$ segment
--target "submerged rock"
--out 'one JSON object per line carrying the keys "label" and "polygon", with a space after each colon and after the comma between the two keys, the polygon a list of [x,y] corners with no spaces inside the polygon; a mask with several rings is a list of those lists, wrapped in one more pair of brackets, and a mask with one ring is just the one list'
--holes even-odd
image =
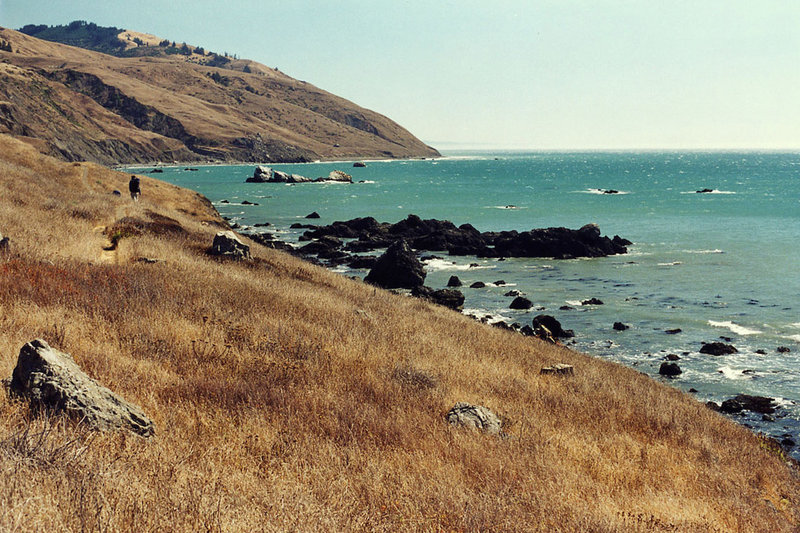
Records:
{"label": "submerged rock", "polygon": [[447,422],[453,425],[467,427],[485,432],[491,434],[500,434],[502,429],[502,421],[496,414],[486,407],[478,405],[473,405],[459,401],[446,415]]}
{"label": "submerged rock", "polygon": [[384,254],[378,258],[374,266],[365,279],[366,282],[385,288],[406,288],[411,289],[422,286],[426,275],[423,266],[405,240],[399,240],[390,246]]}
{"label": "submerged rock", "polygon": [[154,424],[140,408],[126,401],[85,374],[70,355],[51,348],[43,339],[37,339],[24,345],[20,351],[16,367],[14,368],[10,385],[10,391],[29,400],[32,407],[66,414],[87,424],[94,429],[105,430],[125,429],[144,437],[151,437],[154,433]]}

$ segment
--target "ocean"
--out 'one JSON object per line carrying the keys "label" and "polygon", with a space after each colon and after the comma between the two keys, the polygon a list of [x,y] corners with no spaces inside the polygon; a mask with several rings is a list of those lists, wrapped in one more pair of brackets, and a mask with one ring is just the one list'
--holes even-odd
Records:
{"label": "ocean", "polygon": [[[529,153],[500,151],[488,153],[459,152],[434,160],[366,161],[366,168],[352,168],[352,162],[269,165],[276,169],[315,178],[338,168],[353,175],[354,184],[245,184],[256,165],[196,167],[198,171],[166,166],[157,178],[198,191],[210,199],[222,215],[250,230],[272,232],[281,240],[295,243],[303,230],[289,229],[294,222],[325,224],[369,215],[383,222],[397,222],[409,214],[471,224],[481,231],[518,230],[557,226],[577,228],[589,223],[598,223],[603,235],[618,235],[634,242],[627,254],[593,259],[479,259],[472,257],[450,257],[444,252],[426,262],[426,285],[442,289],[452,274],[464,281],[465,313],[526,325],[539,313],[550,314],[576,333],[573,347],[591,355],[625,364],[680,389],[691,392],[701,401],[722,401],[740,393],[774,397],[779,407],[770,421],[753,412],[731,418],[774,437],[800,439],[800,153],[647,152]],[[702,343],[722,340],[735,346],[739,353],[715,357],[698,353]],[[532,311],[511,311],[508,290],[522,291],[534,304]],[[684,372],[674,379],[659,376],[660,365],[670,353]],[[364,277],[368,271],[338,267],[337,272]],[[589,298],[599,298],[604,305],[580,305]],[[631,327],[623,332],[612,329],[616,321]],[[303,218],[314,210],[322,216],[317,221]],[[468,288],[476,280],[488,284],[484,289]],[[269,222],[269,228],[252,228],[255,224]],[[792,455],[800,458],[800,448],[792,447]]]}

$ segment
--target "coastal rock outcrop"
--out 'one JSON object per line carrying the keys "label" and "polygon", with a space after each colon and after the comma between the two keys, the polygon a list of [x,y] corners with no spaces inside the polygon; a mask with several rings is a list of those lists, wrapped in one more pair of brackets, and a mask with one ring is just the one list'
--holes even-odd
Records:
{"label": "coastal rock outcrop", "polygon": [[140,408],[126,401],[85,374],[70,355],[51,348],[45,340],[37,339],[24,345],[20,351],[17,364],[13,371],[9,389],[12,393],[28,399],[32,407],[66,414],[87,424],[94,429],[105,430],[125,429],[144,437],[151,437],[154,433],[154,424]]}
{"label": "coastal rock outcrop", "polygon": [[412,290],[412,296],[418,297],[449,308],[458,311],[462,310],[465,299],[464,295],[460,291],[453,289],[445,289],[435,290],[426,286],[420,286]]}
{"label": "coastal rock outcrop", "polygon": [[541,368],[540,375],[551,375],[570,376],[574,375],[574,368],[572,365],[561,363]]}
{"label": "coastal rock outcrop", "polygon": [[573,330],[564,330],[562,326],[558,320],[551,316],[542,314],[533,318],[532,323],[534,331],[544,326],[552,336],[558,338],[573,338],[575,335]]}
{"label": "coastal rock outcrop", "polygon": [[678,364],[673,362],[663,362],[659,369],[659,374],[664,376],[673,377],[681,374],[682,371]]}
{"label": "coastal rock outcrop", "polygon": [[321,181],[343,182],[348,183],[352,183],[352,176],[340,170],[334,170],[329,173],[328,178]]}
{"label": "coastal rock outcrop", "polygon": [[509,304],[509,308],[517,310],[526,310],[532,308],[533,304],[529,299],[522,296],[518,296]]}
{"label": "coastal rock outcrop", "polygon": [[413,214],[394,224],[376,222],[374,218],[361,218],[337,222],[308,231],[303,235],[309,238],[317,238],[326,234],[358,240],[348,244],[349,250],[361,252],[387,247],[396,240],[405,239],[417,250],[432,251],[446,251],[451,255],[474,255],[480,257],[548,257],[559,258],[596,257],[626,253],[631,242],[616,236],[612,239],[601,236],[599,228],[592,223],[580,229],[555,228],[535,229],[525,232],[510,231],[481,233],[469,223],[456,227],[452,222],[432,219],[424,220]]}
{"label": "coastal rock outcrop", "polygon": [[390,246],[383,255],[379,257],[374,266],[365,278],[366,282],[385,288],[405,288],[412,289],[423,285],[426,275],[422,264],[404,239],[400,239]]}
{"label": "coastal rock outcrop", "polygon": [[249,246],[243,243],[233,231],[223,231],[216,234],[209,253],[212,255],[231,257],[235,259],[250,259],[250,250]]}
{"label": "coastal rock outcrop", "polygon": [[449,279],[447,285],[449,287],[458,287],[462,286],[462,282],[458,276],[452,275]]}
{"label": "coastal rock outcrop", "polygon": [[453,425],[465,427],[482,431],[489,434],[500,434],[502,430],[502,422],[499,416],[486,407],[479,405],[474,405],[462,402],[458,402],[454,406],[446,415],[447,422]]}

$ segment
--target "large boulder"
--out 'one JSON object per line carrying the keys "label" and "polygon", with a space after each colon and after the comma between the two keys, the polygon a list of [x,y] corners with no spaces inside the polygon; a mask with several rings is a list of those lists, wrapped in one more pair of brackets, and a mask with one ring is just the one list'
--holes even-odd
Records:
{"label": "large boulder", "polygon": [[273,175],[273,171],[270,167],[262,166],[257,166],[254,171],[253,176],[246,179],[246,182],[255,183],[264,183],[270,181]]}
{"label": "large boulder", "polygon": [[473,405],[459,401],[446,415],[448,423],[458,426],[462,426],[483,431],[490,434],[500,434],[502,429],[502,422],[500,418],[488,408],[478,405]]}
{"label": "large boulder", "polygon": [[243,243],[233,231],[225,231],[223,232],[218,232],[215,236],[211,249],[209,253],[212,255],[231,257],[237,259],[250,259],[250,250],[249,246]]}
{"label": "large boulder", "polygon": [[87,424],[94,429],[105,430],[125,429],[144,437],[151,437],[154,433],[154,424],[140,408],[126,401],[85,374],[70,355],[51,348],[44,340],[37,339],[24,345],[20,351],[17,364],[13,371],[10,387],[12,393],[28,399],[33,407],[66,414]]}
{"label": "large boulder", "polygon": [[374,266],[365,279],[366,282],[385,288],[405,288],[412,289],[423,285],[426,274],[422,264],[403,238],[392,244],[376,262]]}
{"label": "large boulder", "polygon": [[517,310],[525,310],[529,309],[533,307],[533,303],[529,299],[522,296],[518,296],[510,303],[509,308]]}
{"label": "large boulder", "polygon": [[310,182],[313,180],[307,177],[296,174],[290,174],[282,171],[274,170],[272,176],[269,180],[269,182],[274,183],[305,183]]}

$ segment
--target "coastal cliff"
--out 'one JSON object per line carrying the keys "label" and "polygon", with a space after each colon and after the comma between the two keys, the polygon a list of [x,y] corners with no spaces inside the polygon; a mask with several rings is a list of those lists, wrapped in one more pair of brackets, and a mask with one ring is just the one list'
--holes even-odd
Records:
{"label": "coastal cliff", "polygon": [[86,374],[142,409],[158,428],[150,441],[127,433],[99,433],[66,418],[38,415],[17,399],[0,391],[0,497],[4,503],[0,529],[227,530],[434,531],[795,531],[800,523],[800,487],[796,467],[774,443],[719,415],[687,395],[632,370],[546,342],[482,324],[453,311],[348,279],[242,237],[249,253],[236,256],[213,255],[212,241],[229,226],[201,195],[142,175],[139,203],[124,194],[130,176],[92,163],[66,163],[37,153],[30,145],[0,134],[0,231],[5,244],[0,250],[0,377],[10,377],[21,348],[37,337],[72,357]]}
{"label": "coastal cliff", "polygon": [[185,54],[157,40],[150,45],[138,37],[132,38],[143,45],[133,46],[129,31],[119,36],[124,45],[117,55],[47,41],[13,30],[0,28],[0,38],[9,45],[0,50],[0,131],[31,143],[44,153],[70,161],[92,161],[108,165],[162,161],[226,161],[299,162],[323,159],[430,157],[440,155],[391,119],[256,62],[207,53],[199,47],[185,45]]}

